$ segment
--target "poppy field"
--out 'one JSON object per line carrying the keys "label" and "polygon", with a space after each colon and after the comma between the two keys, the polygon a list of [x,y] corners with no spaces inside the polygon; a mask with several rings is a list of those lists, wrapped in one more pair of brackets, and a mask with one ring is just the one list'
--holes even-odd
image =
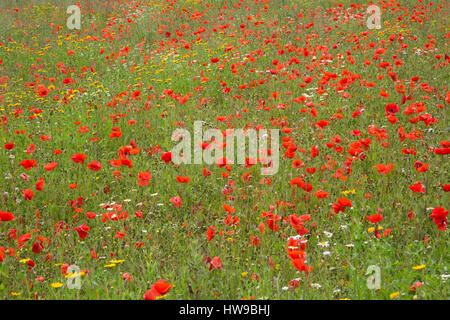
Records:
{"label": "poppy field", "polygon": [[[401,0],[360,1],[334,0],[82,0],[76,1],[2,0],[0,8],[0,300],[95,299],[210,299],[255,300],[360,299],[405,300],[448,299],[449,245],[447,220],[450,188],[448,107],[450,103],[449,1]],[[226,139],[238,129],[276,138],[240,163],[229,155]],[[192,149],[182,151],[181,158],[221,154],[212,162],[176,161],[174,147],[190,133]],[[194,138],[194,122],[202,123],[203,129],[219,129],[219,136]],[[276,162],[276,171],[268,175],[266,170]]]}

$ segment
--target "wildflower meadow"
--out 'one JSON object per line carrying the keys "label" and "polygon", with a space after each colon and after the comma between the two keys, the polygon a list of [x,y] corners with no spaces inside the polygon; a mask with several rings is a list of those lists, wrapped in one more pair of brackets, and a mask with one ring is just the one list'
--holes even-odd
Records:
{"label": "wildflower meadow", "polygon": [[450,42],[449,1],[401,0],[358,1],[346,0],[44,0],[1,0],[0,13],[0,300],[339,300],[425,300],[448,299],[449,255],[448,216],[450,183],[449,166]]}

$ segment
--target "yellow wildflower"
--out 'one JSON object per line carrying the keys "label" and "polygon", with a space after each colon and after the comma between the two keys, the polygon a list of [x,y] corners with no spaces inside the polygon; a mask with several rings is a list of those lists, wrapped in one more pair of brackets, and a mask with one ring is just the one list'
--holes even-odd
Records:
{"label": "yellow wildflower", "polygon": [[390,299],[394,299],[399,296],[399,292],[398,291],[393,293],[392,293],[389,295]]}
{"label": "yellow wildflower", "polygon": [[424,264],[420,265],[418,265],[411,268],[414,270],[420,270],[425,268],[427,266]]}

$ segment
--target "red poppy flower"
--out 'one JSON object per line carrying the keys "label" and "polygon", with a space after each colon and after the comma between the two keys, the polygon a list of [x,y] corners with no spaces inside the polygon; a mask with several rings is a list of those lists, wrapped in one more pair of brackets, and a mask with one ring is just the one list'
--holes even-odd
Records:
{"label": "red poppy flower", "polygon": [[324,198],[328,197],[328,192],[324,191],[323,192],[320,188],[316,193],[313,194],[318,198]]}
{"label": "red poppy flower", "polygon": [[34,197],[34,193],[31,189],[27,189],[23,191],[23,196],[25,200],[29,200],[30,201]]}
{"label": "red poppy flower", "polygon": [[229,205],[225,203],[224,202],[223,206],[226,212],[230,213],[230,214],[235,212],[235,209]]}
{"label": "red poppy flower", "polygon": [[15,144],[16,143],[6,143],[4,146],[5,149],[10,150],[14,148]]}
{"label": "red poppy flower", "polygon": [[10,212],[0,211],[0,221],[10,221],[15,219],[14,215]]}
{"label": "red poppy flower", "polygon": [[179,196],[173,197],[168,200],[174,204],[174,207],[178,207],[181,206],[182,202],[180,197]]}
{"label": "red poppy flower", "polygon": [[221,167],[231,164],[232,162],[225,157],[220,158],[216,159],[216,164],[220,167]]}
{"label": "red poppy flower", "polygon": [[270,229],[275,232],[279,230],[279,225],[277,223],[277,219],[271,218],[267,220],[267,224],[269,228]]}
{"label": "red poppy flower", "polygon": [[36,253],[37,254],[41,253],[44,248],[42,243],[40,241],[36,241],[36,243],[35,241],[32,247],[32,252]]}
{"label": "red poppy flower", "polygon": [[265,226],[264,222],[261,221],[258,227],[259,230],[261,234],[264,234],[265,232]]}
{"label": "red poppy flower", "polygon": [[214,236],[214,235],[216,232],[216,228],[214,226],[210,226],[208,229],[206,235],[207,233],[207,240],[208,242],[212,240]]}
{"label": "red poppy flower", "polygon": [[315,173],[317,169],[315,168],[306,168],[306,171],[310,174],[311,174]]}
{"label": "red poppy flower", "polygon": [[436,225],[438,230],[441,231],[445,231],[448,224],[447,221],[448,210],[443,209],[445,208],[439,207],[437,207],[432,210],[432,214],[430,216],[433,220]]}
{"label": "red poppy flower", "polygon": [[304,271],[307,276],[308,276],[310,271],[314,269],[313,268],[305,264],[304,259],[300,258],[294,258],[296,259],[291,259],[291,261],[294,267],[300,272]]}
{"label": "red poppy flower", "polygon": [[382,221],[383,219],[383,215],[379,214],[374,214],[376,215],[366,216],[366,217],[370,222],[374,224]]}
{"label": "red poppy flower", "polygon": [[22,247],[26,241],[27,242],[31,237],[31,233],[26,233],[24,234],[18,238],[17,243],[18,241],[19,247]]}
{"label": "red poppy flower", "polygon": [[76,153],[78,154],[73,154],[71,157],[72,161],[74,161],[76,163],[80,163],[80,161],[83,165],[84,163],[85,158],[86,160],[86,155],[85,155],[81,153]]}
{"label": "red poppy flower", "polygon": [[140,90],[137,90],[133,92],[131,96],[132,96],[133,99],[136,99],[140,96],[141,92]]}
{"label": "red poppy flower", "polygon": [[29,266],[28,270],[30,270],[35,266],[35,262],[34,261],[30,259],[29,261],[28,259],[27,265]]}
{"label": "red poppy flower", "polygon": [[176,179],[177,182],[182,183],[187,183],[191,182],[189,177],[187,177],[177,176]]}
{"label": "red poppy flower", "polygon": [[339,198],[338,200],[338,204],[339,204],[344,207],[350,207],[352,206],[352,202],[348,199],[344,198]]}
{"label": "red poppy flower", "polygon": [[93,259],[97,259],[98,257],[97,253],[92,249],[90,250],[91,258]]}
{"label": "red poppy flower", "polygon": [[295,159],[294,161],[293,159],[292,165],[293,169],[294,167],[295,169],[300,167],[303,166],[303,161],[302,161],[299,159]]}
{"label": "red poppy flower", "polygon": [[90,162],[87,166],[90,170],[95,171],[97,171],[101,170],[102,167],[100,162],[98,161],[94,161]]}
{"label": "red poppy flower", "polygon": [[161,154],[161,160],[162,160],[167,164],[171,162],[172,160],[172,152],[165,152]]}
{"label": "red poppy flower", "polygon": [[54,169],[57,165],[59,163],[55,162],[51,162],[53,163],[49,163],[44,166],[44,168],[46,171],[50,171]]}
{"label": "red poppy flower", "polygon": [[86,217],[88,217],[90,219],[94,219],[97,215],[96,213],[92,212],[87,212],[85,213]]}
{"label": "red poppy flower", "polygon": [[313,146],[311,149],[311,158],[314,158],[319,155],[319,150],[317,146]]}
{"label": "red poppy flower", "polygon": [[389,114],[397,113],[400,109],[398,105],[394,103],[389,103],[391,104],[387,104],[385,108],[386,113],[391,113]]}
{"label": "red poppy flower", "polygon": [[112,131],[109,136],[111,138],[109,139],[120,138],[122,136],[122,132],[119,127],[114,127],[113,126]]}
{"label": "red poppy flower", "polygon": [[211,171],[205,168],[204,168],[202,172],[203,176],[207,177],[211,175],[212,173]]}
{"label": "red poppy flower", "polygon": [[149,181],[152,179],[152,175],[147,171],[143,171],[145,172],[139,172],[138,175],[138,185],[141,186],[145,186],[149,185]]}
{"label": "red poppy flower", "polygon": [[415,183],[411,186],[408,186],[409,189],[415,193],[425,193],[425,190],[422,184],[420,183],[422,182],[413,182]]}
{"label": "red poppy flower", "polygon": [[380,174],[384,173],[382,174],[386,175],[391,171],[392,171],[394,167],[395,166],[391,163],[386,165],[384,164],[379,164],[372,167],[375,168],[376,168],[379,174]]}
{"label": "red poppy flower", "polygon": [[27,160],[23,160],[18,164],[22,166],[28,171],[33,167],[37,167],[36,162],[36,160],[32,159],[25,159]]}
{"label": "red poppy flower", "polygon": [[222,269],[222,265],[220,257],[216,256],[211,260],[209,270],[216,269]]}
{"label": "red poppy flower", "polygon": [[44,178],[42,177],[41,177],[36,184],[36,190],[41,191],[43,191],[43,188],[45,184]]}
{"label": "red poppy flower", "polygon": [[330,124],[330,122],[325,120],[320,120],[320,121],[316,123],[316,126],[322,129]]}
{"label": "red poppy flower", "polygon": [[81,225],[81,226],[74,228],[78,233],[80,238],[83,240],[85,239],[88,234],[88,233],[90,229],[91,228],[84,224]]}
{"label": "red poppy flower", "polygon": [[152,285],[151,289],[147,291],[144,295],[144,300],[154,300],[158,297],[167,293],[173,286],[173,284],[171,284],[167,283],[165,279],[160,279]]}
{"label": "red poppy flower", "polygon": [[450,154],[450,148],[435,148],[434,151],[435,154],[441,155],[445,155]]}
{"label": "red poppy flower", "polygon": [[37,86],[37,91],[40,97],[44,97],[44,96],[48,95],[49,91],[44,85],[41,84]]}

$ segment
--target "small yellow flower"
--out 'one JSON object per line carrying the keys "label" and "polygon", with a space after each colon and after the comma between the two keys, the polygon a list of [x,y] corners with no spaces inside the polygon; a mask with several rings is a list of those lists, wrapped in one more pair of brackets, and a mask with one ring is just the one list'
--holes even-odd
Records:
{"label": "small yellow flower", "polygon": [[427,266],[424,264],[420,265],[418,265],[411,268],[414,270],[420,270],[425,268]]}
{"label": "small yellow flower", "polygon": [[21,292],[11,292],[12,296],[17,296],[21,295]]}
{"label": "small yellow flower", "polygon": [[31,259],[27,258],[25,259],[23,259],[18,262],[22,263],[26,263]]}
{"label": "small yellow flower", "polygon": [[84,272],[79,272],[81,273],[69,273],[65,275],[66,280],[68,278],[73,278],[83,276],[87,273]]}
{"label": "small yellow flower", "polygon": [[122,263],[126,260],[110,260],[111,265],[112,264],[117,264]]}
{"label": "small yellow flower", "polygon": [[59,288],[63,286],[63,283],[57,282],[56,283],[52,283],[51,286],[54,288]]}
{"label": "small yellow flower", "polygon": [[375,228],[374,227],[370,227],[369,229],[368,227],[368,232],[371,233],[375,231]]}
{"label": "small yellow flower", "polygon": [[243,277],[245,277],[248,273],[249,272],[244,272],[240,275]]}
{"label": "small yellow flower", "polygon": [[342,191],[342,194],[347,195],[351,193],[354,194],[356,192],[355,189],[351,189],[353,190],[348,190]]}
{"label": "small yellow flower", "polygon": [[398,291],[393,293],[392,293],[389,295],[390,299],[394,299],[399,296],[399,292]]}
{"label": "small yellow flower", "polygon": [[111,264],[106,265],[103,267],[107,268],[111,268],[116,266],[117,265],[113,263]]}

